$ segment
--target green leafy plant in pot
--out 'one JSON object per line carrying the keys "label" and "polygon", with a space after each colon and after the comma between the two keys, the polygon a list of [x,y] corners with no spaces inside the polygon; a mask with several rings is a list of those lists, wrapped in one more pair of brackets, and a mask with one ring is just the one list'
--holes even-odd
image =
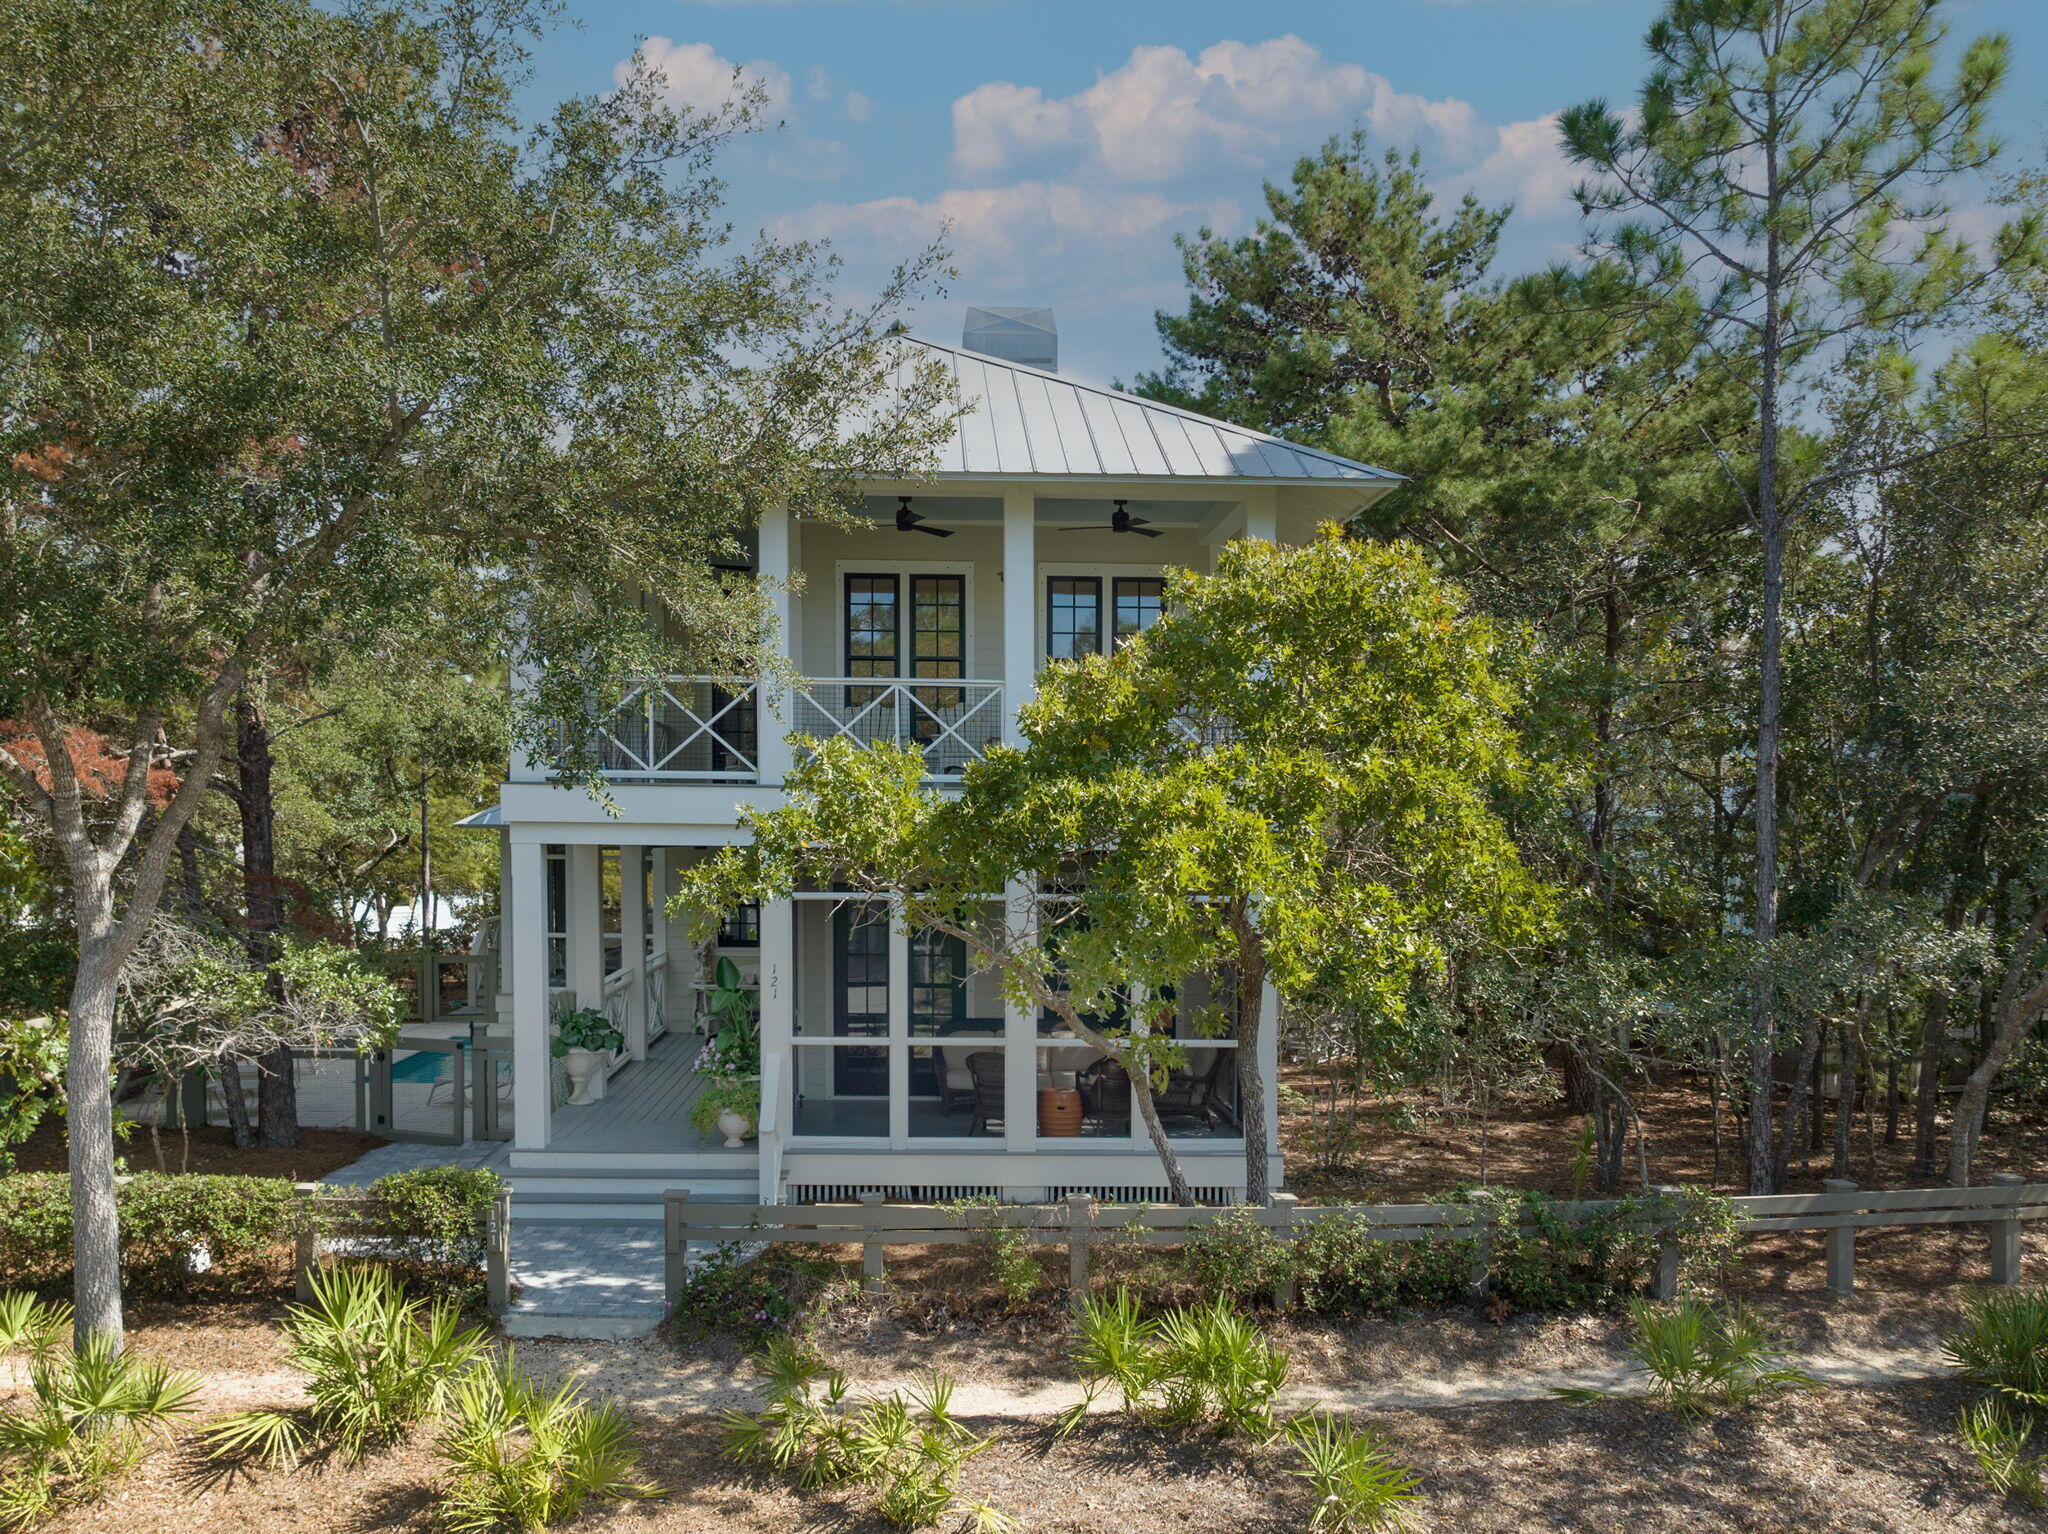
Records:
{"label": "green leafy plant in pot", "polygon": [[715,970],[714,984],[705,999],[703,1015],[709,1035],[695,1065],[700,1074],[727,1080],[757,1079],[760,1072],[759,993],[743,986],[741,972],[731,959],[720,957]]}
{"label": "green leafy plant in pot", "polygon": [[757,1079],[734,1079],[712,1078],[691,1106],[690,1123],[701,1134],[708,1135],[715,1129],[724,1135],[725,1148],[742,1148],[745,1139],[755,1133],[760,1109],[760,1086]]}
{"label": "green leafy plant in pot", "polygon": [[586,1106],[593,1101],[589,1091],[592,1081],[599,1078],[609,1054],[624,1047],[624,1037],[604,1013],[594,1008],[582,1007],[561,1014],[556,1021],[556,1033],[551,1045],[552,1055],[563,1060],[571,1091],[568,1101],[571,1106]]}

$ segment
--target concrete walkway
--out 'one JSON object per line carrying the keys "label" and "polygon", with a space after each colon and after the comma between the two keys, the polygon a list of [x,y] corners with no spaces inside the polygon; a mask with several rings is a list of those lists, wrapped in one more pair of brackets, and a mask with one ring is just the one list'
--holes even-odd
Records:
{"label": "concrete walkway", "polygon": [[[1642,1379],[1630,1364],[1519,1372],[1463,1370],[1391,1381],[1292,1384],[1282,1392],[1279,1405],[1287,1413],[1319,1408],[1340,1412],[1444,1409],[1552,1399],[1555,1388],[1596,1389],[1624,1397],[1644,1395]],[[548,1369],[577,1376],[593,1390],[632,1408],[678,1415],[716,1415],[729,1409],[752,1410],[764,1405],[743,1373],[736,1377],[730,1366],[692,1357],[686,1351],[654,1363],[637,1353],[629,1361],[611,1348],[546,1342],[528,1357]],[[1790,1361],[1830,1386],[1882,1386],[1907,1380],[1948,1376],[1953,1370],[1935,1348],[1900,1350],[1853,1349],[1793,1357]],[[965,1417],[1024,1419],[1048,1418],[1070,1409],[1084,1397],[1080,1384],[1070,1380],[1021,1381],[985,1380],[958,1382],[952,1408]],[[877,1396],[914,1387],[916,1379],[862,1375],[855,1367],[852,1380],[855,1395]],[[1112,1413],[1120,1403],[1112,1390],[1097,1401],[1096,1412]]]}

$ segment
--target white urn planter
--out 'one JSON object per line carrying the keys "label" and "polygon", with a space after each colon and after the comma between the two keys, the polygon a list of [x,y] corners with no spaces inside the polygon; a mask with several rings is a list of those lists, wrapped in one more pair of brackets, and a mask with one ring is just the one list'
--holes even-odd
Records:
{"label": "white urn planter", "polygon": [[567,1101],[569,1106],[586,1106],[594,1103],[591,1088],[594,1081],[601,1080],[606,1057],[605,1052],[571,1047],[563,1055],[565,1075],[571,1092]]}
{"label": "white urn planter", "polygon": [[743,1148],[745,1140],[754,1136],[755,1126],[751,1116],[730,1109],[720,1110],[717,1119],[717,1128],[725,1135],[724,1148]]}

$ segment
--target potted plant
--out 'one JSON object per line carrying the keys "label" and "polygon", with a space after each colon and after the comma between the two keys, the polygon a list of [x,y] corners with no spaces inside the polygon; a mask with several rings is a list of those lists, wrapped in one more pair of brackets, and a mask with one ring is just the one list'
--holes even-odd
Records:
{"label": "potted plant", "polygon": [[624,1046],[624,1037],[600,1009],[582,1007],[560,1014],[551,1048],[554,1056],[562,1059],[570,1088],[569,1106],[585,1106],[591,1104],[590,1085],[603,1071],[607,1055]]}
{"label": "potted plant", "polygon": [[700,1074],[721,1079],[758,1080],[760,1069],[758,1014],[759,994],[742,986],[740,971],[730,958],[720,958],[716,967],[714,985],[705,1000],[703,1022],[709,1036],[695,1064]]}
{"label": "potted plant", "polygon": [[760,1107],[759,1080],[714,1078],[708,1082],[691,1107],[690,1122],[699,1133],[708,1135],[714,1127],[725,1136],[724,1148],[743,1148],[745,1140],[755,1133]]}

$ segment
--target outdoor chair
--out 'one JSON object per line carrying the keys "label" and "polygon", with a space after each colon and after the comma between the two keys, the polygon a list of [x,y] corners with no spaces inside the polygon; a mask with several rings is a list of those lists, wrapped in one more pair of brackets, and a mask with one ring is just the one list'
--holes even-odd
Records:
{"label": "outdoor chair", "polygon": [[967,1057],[966,1064],[972,1079],[975,1099],[974,1115],[969,1134],[978,1135],[992,1132],[991,1125],[1003,1122],[1005,1113],[1004,1058],[999,1052],[979,1051]]}
{"label": "outdoor chair", "polygon": [[1104,1059],[1082,1072],[1078,1079],[1086,1115],[1096,1123],[1098,1134],[1116,1136],[1129,1133],[1131,1122],[1131,1083],[1123,1067],[1115,1061]]}
{"label": "outdoor chair", "polygon": [[1211,1060],[1207,1067],[1199,1071],[1184,1068],[1173,1071],[1163,1089],[1155,1094],[1155,1108],[1162,1120],[1169,1118],[1196,1118],[1205,1123],[1213,1123],[1218,1119],[1220,1106],[1217,1095],[1218,1079],[1228,1057],[1224,1050],[1210,1050]]}

